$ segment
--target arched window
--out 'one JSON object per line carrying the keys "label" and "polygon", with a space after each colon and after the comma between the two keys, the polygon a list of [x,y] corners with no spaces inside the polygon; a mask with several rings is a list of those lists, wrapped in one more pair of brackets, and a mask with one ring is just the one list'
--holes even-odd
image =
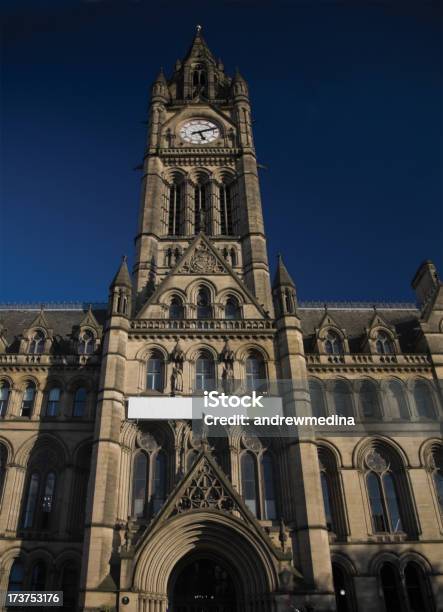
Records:
{"label": "arched window", "polygon": [[194,89],[194,95],[199,93],[205,95],[206,93],[206,89],[207,79],[206,72],[203,65],[199,64],[193,68],[192,81]]}
{"label": "arched window", "polygon": [[334,383],[332,392],[332,396],[334,411],[336,415],[348,417],[352,415],[352,404],[351,395],[348,385],[343,381],[338,381]]}
{"label": "arched window", "polygon": [[60,411],[60,403],[61,391],[58,387],[53,387],[50,391],[48,396],[48,400],[46,410],[46,417],[55,417],[59,415]]}
{"label": "arched window", "polygon": [[42,501],[42,518],[41,525],[43,529],[47,528],[50,524],[51,513],[53,512],[55,489],[56,477],[54,472],[49,472],[46,477],[43,496]]}
{"label": "arched window", "polygon": [[60,584],[63,595],[63,610],[73,611],[77,609],[77,600],[79,588],[79,572],[74,562],[68,562],[62,568]]}
{"label": "arched window", "polygon": [[390,407],[392,418],[396,419],[409,420],[409,413],[402,384],[398,381],[390,381],[387,388],[387,394],[386,394]]}
{"label": "arched window", "polygon": [[380,412],[378,394],[377,390],[374,384],[370,381],[364,381],[361,386],[360,393],[360,404],[362,416],[365,418],[380,418]]}
{"label": "arched window", "polygon": [[10,571],[8,585],[8,591],[14,592],[23,591],[24,571],[24,567],[22,561],[17,558],[13,563]]}
{"label": "arched window", "polygon": [[274,483],[275,481],[275,476],[274,472],[273,459],[270,453],[266,452],[263,456],[262,460],[263,480],[264,502],[264,519],[273,520],[277,519],[277,513],[275,489]]}
{"label": "arched window", "polygon": [[28,528],[32,527],[34,523],[39,492],[39,483],[40,481],[39,474],[35,472],[31,475],[28,486],[28,490],[26,503],[24,516],[23,519],[23,527]]}
{"label": "arched window", "polygon": [[232,188],[230,184],[222,183],[219,188],[220,208],[220,226],[222,235],[233,235],[233,205]]}
{"label": "arched window", "polygon": [[183,186],[181,182],[176,182],[169,187],[169,205],[168,228],[168,235],[182,235],[182,208],[183,190]]}
{"label": "arched window", "polygon": [[333,580],[336,603],[336,612],[351,612],[353,608],[352,600],[353,602],[352,584],[351,580],[344,568],[340,565],[336,563],[332,563]]}
{"label": "arched window", "polygon": [[438,503],[441,514],[443,517],[443,447],[439,446],[434,448],[431,457],[431,464],[430,466],[436,494]]}
{"label": "arched window", "polygon": [[132,492],[132,517],[139,518],[145,516],[146,512],[146,502],[148,487],[148,457],[143,451],[136,454],[133,465]]}
{"label": "arched window", "polygon": [[225,319],[230,320],[236,320],[240,319],[240,307],[237,298],[231,296],[226,300],[225,311]]}
{"label": "arched window", "polygon": [[34,332],[29,345],[29,353],[34,354],[40,354],[44,352],[45,339],[45,335],[40,329]]}
{"label": "arched window", "polygon": [[46,581],[46,567],[43,561],[40,560],[35,563],[32,569],[31,575],[30,590],[33,591],[42,591],[45,589]]}
{"label": "arched window", "polygon": [[160,510],[163,505],[166,498],[166,457],[164,452],[160,451],[157,455],[155,462],[155,466],[153,484],[152,507],[154,515]]}
{"label": "arched window", "polygon": [[73,417],[84,417],[86,413],[87,390],[83,387],[79,387],[75,392],[73,408]]}
{"label": "arched window", "polygon": [[403,531],[403,522],[400,510],[400,506],[398,492],[398,485],[388,457],[373,448],[366,457],[366,465],[368,469],[366,476],[366,480],[374,532],[389,532],[394,533]]}
{"label": "arched window", "polygon": [[207,186],[203,183],[199,183],[195,186],[194,193],[194,213],[195,217],[194,222],[195,233],[204,232],[208,233],[209,226],[208,221],[207,198]]}
{"label": "arched window", "polygon": [[10,394],[10,384],[6,381],[0,381],[0,417],[5,417],[7,412]]}
{"label": "arched window", "polygon": [[210,390],[214,388],[215,384],[214,362],[212,357],[210,353],[204,350],[199,356],[196,362],[196,390]]}
{"label": "arched window", "polygon": [[266,374],[264,361],[262,357],[259,353],[253,352],[246,359],[246,387],[248,391],[258,390],[264,386],[266,386]]}
{"label": "arched window", "polygon": [[409,562],[406,566],[404,572],[406,591],[409,603],[409,608],[411,612],[423,612],[427,609],[426,600],[427,600],[425,584],[425,577],[421,568],[417,563]]}
{"label": "arched window", "polygon": [[395,352],[393,343],[390,337],[386,332],[382,331],[378,331],[375,342],[376,350],[378,354],[391,354]]}
{"label": "arched window", "polygon": [[92,354],[95,349],[95,337],[93,333],[89,330],[85,330],[82,334],[78,346],[78,350],[79,354]]}
{"label": "arched window", "polygon": [[1,498],[4,484],[6,476],[7,461],[8,455],[6,447],[2,444],[0,444],[0,500]]}
{"label": "arched window", "polygon": [[335,529],[332,512],[332,508],[330,486],[328,476],[325,469],[321,469],[320,473],[322,493],[324,508],[326,524],[328,531],[335,531]]}
{"label": "arched window", "polygon": [[164,388],[164,364],[162,356],[158,351],[154,351],[149,358],[147,362],[147,390],[152,391],[162,392]]}
{"label": "arched window", "polygon": [[335,332],[331,330],[328,330],[325,337],[324,344],[324,348],[326,353],[331,355],[338,354],[343,354],[343,344],[339,335]]}
{"label": "arched window", "polygon": [[325,407],[323,391],[321,385],[318,381],[313,380],[309,380],[309,388],[311,403],[311,407],[313,416],[320,417],[326,416],[326,412]]}
{"label": "arched window", "polygon": [[241,458],[242,493],[246,505],[253,514],[257,516],[257,493],[256,470],[256,463],[255,458],[250,452],[245,452]]}
{"label": "arched window", "polygon": [[6,467],[8,459],[8,452],[3,444],[0,444],[0,500],[2,496],[3,486],[5,482],[6,474]]}
{"label": "arched window", "polygon": [[338,539],[344,537],[348,532],[345,519],[344,505],[338,470],[336,460],[332,452],[327,447],[318,446],[318,455],[320,474],[320,481],[322,492],[326,524],[328,531],[333,532]]}
{"label": "arched window", "polygon": [[182,320],[184,317],[184,309],[182,300],[178,296],[174,296],[171,300],[169,308],[169,318],[173,320]]}
{"label": "arched window", "polygon": [[198,292],[197,297],[197,319],[207,319],[211,318],[212,314],[211,302],[210,297],[210,293],[207,287],[201,287]]}
{"label": "arched window", "polygon": [[34,407],[36,391],[35,383],[29,382],[26,387],[23,396],[21,410],[21,416],[26,417],[31,417]]}
{"label": "arched window", "polygon": [[402,603],[402,599],[400,593],[400,582],[395,569],[390,563],[384,563],[381,568],[380,572],[380,576],[386,612],[397,612],[403,608]]}
{"label": "arched window", "polygon": [[433,402],[430,389],[427,383],[423,381],[417,381],[414,387],[414,397],[417,410],[417,413],[420,418],[430,419],[435,416],[434,411]]}

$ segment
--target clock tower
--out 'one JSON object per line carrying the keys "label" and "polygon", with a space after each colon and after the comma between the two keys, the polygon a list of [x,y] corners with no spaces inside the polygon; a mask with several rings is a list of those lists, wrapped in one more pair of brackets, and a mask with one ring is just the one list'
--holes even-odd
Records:
{"label": "clock tower", "polygon": [[179,260],[196,236],[204,234],[250,291],[265,311],[272,313],[273,309],[256,158],[251,125],[251,110],[247,84],[238,71],[232,79],[226,74],[221,60],[216,60],[207,45],[198,26],[192,45],[183,60],[177,60],[174,72],[169,79],[161,70],[152,86],[148,138],[143,167],[142,193],[138,231],[136,238],[135,288],[138,308],[142,308],[147,299]]}
{"label": "clock tower", "polygon": [[[127,612],[187,610],[195,598],[220,598],[220,567],[227,573],[226,596],[211,609],[266,611],[275,610],[284,590],[298,604],[309,590],[310,601],[329,609],[333,597],[331,562],[324,554],[328,544],[315,439],[279,438],[235,428],[201,436],[190,421],[150,420],[152,402],[157,395],[192,397],[212,388],[243,393],[266,389],[277,380],[297,381],[285,391],[284,410],[289,415],[310,410],[303,342],[294,284],[281,260],[271,291],[248,88],[240,73],[228,77],[220,60],[215,60],[198,27],[191,47],[169,78],[161,70],[152,86],[147,146],[145,153],[134,272],[131,278],[124,259],[111,285],[98,396],[96,438],[93,457],[91,499],[84,544],[83,592],[85,610],[114,605],[116,590]],[[131,398],[144,398],[146,419],[130,419],[126,406]],[[189,585],[198,577],[198,590],[191,594]],[[275,481],[285,490],[279,503]],[[192,574],[200,567],[208,576]],[[237,576],[245,577],[239,584],[234,584]]]}

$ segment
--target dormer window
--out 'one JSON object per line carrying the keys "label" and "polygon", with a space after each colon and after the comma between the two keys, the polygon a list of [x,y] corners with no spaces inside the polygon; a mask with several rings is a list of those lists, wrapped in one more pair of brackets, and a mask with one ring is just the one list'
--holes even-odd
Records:
{"label": "dormer window", "polygon": [[378,331],[375,342],[376,352],[379,354],[391,354],[395,352],[393,343],[390,337],[387,333],[383,331]]}
{"label": "dormer window", "polygon": [[78,350],[79,354],[84,354],[84,355],[93,353],[95,348],[95,337],[91,330],[86,330],[80,335],[80,340],[78,346]]}
{"label": "dormer window", "polygon": [[41,354],[44,352],[45,338],[45,334],[40,330],[36,330],[32,336],[29,346],[29,354]]}
{"label": "dormer window", "polygon": [[326,334],[324,342],[324,348],[326,353],[332,355],[339,354],[343,354],[343,344],[340,337],[335,331],[329,330]]}

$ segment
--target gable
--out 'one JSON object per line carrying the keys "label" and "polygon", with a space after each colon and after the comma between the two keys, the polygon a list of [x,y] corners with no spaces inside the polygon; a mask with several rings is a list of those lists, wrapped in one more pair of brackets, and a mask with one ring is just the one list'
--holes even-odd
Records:
{"label": "gable", "polygon": [[186,298],[190,303],[191,299],[189,294],[193,285],[200,277],[202,281],[209,282],[217,295],[231,291],[235,294],[239,295],[246,306],[244,318],[259,319],[266,318],[266,313],[255,297],[223,257],[212,245],[202,232],[194,240],[166,277],[162,279],[157,288],[140,310],[135,318],[163,318],[171,292],[176,291]]}
{"label": "gable", "polygon": [[344,329],[340,327],[340,326],[331,315],[328,310],[326,310],[324,315],[317,330],[317,334],[319,334],[319,332],[325,328],[329,327],[333,328],[339,332],[342,337],[344,333]]}
{"label": "gable", "polygon": [[367,329],[368,333],[369,332],[375,328],[380,327],[393,331],[394,331],[394,327],[389,324],[380,316],[378,312],[375,311],[368,328]]}
{"label": "gable", "polygon": [[[214,511],[225,512],[243,521],[255,533],[268,549],[274,550],[274,554],[280,554],[282,558],[288,556],[277,551],[272,541],[264,531],[259,522],[247,507],[228,479],[207,450],[202,450],[196,460],[193,466],[180,484],[173,490],[165,504],[148,528],[151,534],[161,527],[169,518],[189,512],[196,511]],[[139,546],[143,545],[143,538],[139,538]]]}

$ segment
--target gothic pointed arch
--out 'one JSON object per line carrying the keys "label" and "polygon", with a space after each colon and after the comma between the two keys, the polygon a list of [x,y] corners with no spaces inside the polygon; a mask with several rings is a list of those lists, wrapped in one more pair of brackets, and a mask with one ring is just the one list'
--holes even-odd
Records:
{"label": "gothic pointed arch", "polygon": [[[167,596],[169,579],[176,565],[191,552],[208,551],[219,555],[220,559],[232,566],[241,578],[242,598],[247,604],[261,600],[265,593],[272,593],[278,588],[279,582],[278,558],[282,555],[272,544],[253,518],[232,486],[208,454],[201,453],[191,470],[171,495],[147,534],[135,545],[134,570],[130,586],[133,590],[151,594],[155,597]],[[235,549],[229,544],[234,538],[236,542]],[[154,561],[159,558],[164,560],[161,565]]]}
{"label": "gothic pointed arch", "polygon": [[356,457],[358,467],[366,493],[367,507],[372,533],[403,533],[415,538],[420,530],[411,487],[404,457],[404,453],[398,451],[393,443],[381,437],[374,437],[363,441],[358,447]]}
{"label": "gothic pointed arch", "polygon": [[344,353],[349,352],[349,346],[345,330],[339,325],[328,310],[326,309],[318,328],[315,329],[317,351],[331,356],[332,359],[335,355],[337,358]]}
{"label": "gothic pointed arch", "polygon": [[332,450],[330,445],[320,443],[318,446],[318,456],[320,471],[320,477],[324,508],[327,528],[333,536],[339,540],[345,539],[349,531],[343,485],[336,453]]}

